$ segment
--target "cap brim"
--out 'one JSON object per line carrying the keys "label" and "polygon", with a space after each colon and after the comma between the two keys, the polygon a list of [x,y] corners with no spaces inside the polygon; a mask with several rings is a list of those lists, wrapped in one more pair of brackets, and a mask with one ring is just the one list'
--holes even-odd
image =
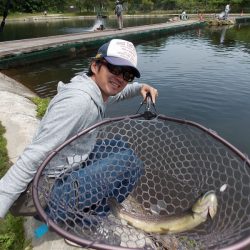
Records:
{"label": "cap brim", "polygon": [[115,57],[108,56],[104,57],[106,61],[108,61],[110,64],[120,66],[127,66],[133,68],[134,72],[134,75],[138,78],[140,78],[140,73],[138,69],[133,65],[132,64],[132,63],[127,60],[121,58]]}

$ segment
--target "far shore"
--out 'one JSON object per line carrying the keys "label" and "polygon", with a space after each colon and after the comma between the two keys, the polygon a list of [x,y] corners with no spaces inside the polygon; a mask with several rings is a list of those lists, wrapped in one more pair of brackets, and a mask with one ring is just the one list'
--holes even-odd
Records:
{"label": "far shore", "polygon": [[[28,14],[27,16],[23,15],[20,17],[8,17],[6,20],[6,21],[11,22],[30,21],[51,21],[63,19],[72,19],[70,20],[77,19],[95,19],[98,17],[95,15],[80,15],[76,16],[74,15],[54,14],[49,14],[45,15],[41,14],[33,15]],[[178,16],[178,14],[140,14],[132,15],[124,14],[124,17],[127,18],[136,18],[155,17],[163,17],[174,16]],[[107,18],[116,18],[116,16],[114,15],[108,15]]]}
{"label": "far shore", "polygon": [[[48,15],[40,14],[23,14],[20,16],[11,16],[7,17],[6,22],[31,22],[42,21],[47,22],[60,20],[65,19],[73,20],[74,19],[95,19],[98,17],[95,15],[79,15],[59,14],[46,14]],[[177,16],[177,17],[181,14],[175,13],[153,13],[149,14],[133,14],[135,15],[124,14],[124,18],[133,18],[160,17],[172,17]],[[215,18],[216,13],[200,13],[204,16],[203,17],[208,19]],[[194,19],[198,18],[198,14],[188,14],[189,18]],[[232,17],[232,18],[242,16],[240,13],[233,13],[229,15]],[[108,15],[107,18],[116,18],[116,16],[114,15]],[[243,16],[250,16],[248,14],[244,14]]]}

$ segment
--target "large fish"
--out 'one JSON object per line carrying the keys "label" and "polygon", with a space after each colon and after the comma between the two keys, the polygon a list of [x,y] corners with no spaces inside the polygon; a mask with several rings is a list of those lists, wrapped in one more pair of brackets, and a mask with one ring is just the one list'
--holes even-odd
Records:
{"label": "large fish", "polygon": [[108,202],[111,210],[114,215],[119,218],[125,220],[128,224],[133,226],[146,232],[150,233],[169,234],[182,232],[193,229],[199,225],[207,220],[208,215],[213,219],[217,212],[218,203],[216,195],[214,191],[208,191],[198,199],[192,207],[187,211],[182,214],[178,215],[169,215],[171,216],[163,215],[143,215],[127,212],[122,205],[117,202],[114,198],[109,198]]}

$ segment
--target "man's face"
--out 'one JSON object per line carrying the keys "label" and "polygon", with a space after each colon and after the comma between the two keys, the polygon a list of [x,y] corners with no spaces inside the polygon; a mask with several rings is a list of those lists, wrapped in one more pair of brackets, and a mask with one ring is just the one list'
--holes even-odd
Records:
{"label": "man's face", "polygon": [[98,62],[100,63],[93,62],[91,66],[92,71],[94,74],[92,78],[100,88],[103,98],[104,101],[107,101],[108,97],[113,96],[117,94],[123,90],[126,86],[128,82],[129,81],[124,80],[123,75],[123,73],[118,74],[118,75],[111,73],[109,68],[107,62],[103,61],[105,62]]}

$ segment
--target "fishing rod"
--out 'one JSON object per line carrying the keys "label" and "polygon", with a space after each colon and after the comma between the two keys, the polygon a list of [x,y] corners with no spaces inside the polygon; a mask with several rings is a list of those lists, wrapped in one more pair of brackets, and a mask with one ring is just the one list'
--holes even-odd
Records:
{"label": "fishing rod", "polygon": [[12,2],[11,0],[7,0],[3,13],[3,17],[0,27],[0,33],[3,32],[4,27],[5,25],[5,21],[8,15],[8,12],[9,10],[12,6]]}

